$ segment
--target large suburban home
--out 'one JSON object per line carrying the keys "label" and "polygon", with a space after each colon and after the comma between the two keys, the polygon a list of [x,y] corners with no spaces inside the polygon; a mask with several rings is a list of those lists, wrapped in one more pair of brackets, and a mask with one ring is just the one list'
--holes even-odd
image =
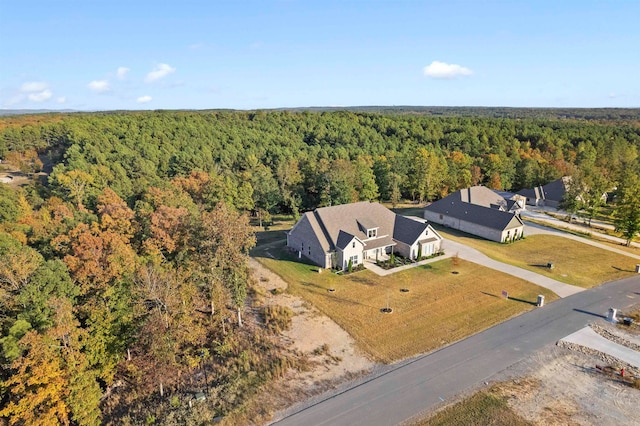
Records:
{"label": "large suburban home", "polygon": [[524,207],[523,200],[518,199],[512,200],[507,200],[484,186],[474,186],[454,193],[425,207],[424,218],[432,222],[436,223],[490,240],[498,242],[510,241],[523,235],[524,225],[517,213]]}
{"label": "large suburban home", "polygon": [[350,261],[353,267],[367,260],[384,260],[391,252],[396,252],[403,256],[415,259],[420,252],[422,256],[429,256],[441,250],[442,238],[424,219],[397,215],[382,205],[366,201],[362,202],[320,208],[304,214],[291,230],[287,234],[287,247],[298,253],[298,257],[305,257],[315,264],[324,268],[347,269]]}
{"label": "large suburban home", "polygon": [[539,186],[529,189],[523,189],[517,192],[517,194],[526,197],[526,204],[534,206],[546,206],[554,208],[558,208],[558,206],[563,199],[566,193],[571,180],[571,176],[566,176],[541,186]]}

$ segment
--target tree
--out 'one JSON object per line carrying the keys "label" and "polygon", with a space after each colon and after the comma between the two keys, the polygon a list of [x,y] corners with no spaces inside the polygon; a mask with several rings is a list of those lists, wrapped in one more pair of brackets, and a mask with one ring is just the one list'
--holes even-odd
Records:
{"label": "tree", "polygon": [[391,173],[389,178],[390,186],[390,200],[394,209],[401,200],[400,183],[399,185],[400,178],[397,174]]}
{"label": "tree", "polygon": [[[199,262],[203,270],[210,271],[210,276],[215,277],[220,280],[230,293],[232,302],[237,311],[238,323],[242,325],[241,312],[245,300],[248,277],[248,252],[255,244],[255,236],[249,223],[248,217],[228,208],[225,203],[221,202],[210,212],[204,212],[201,217],[200,226],[196,236],[197,240],[194,244],[197,248]],[[209,284],[209,292],[213,299],[215,292],[216,280],[211,280]]]}
{"label": "tree", "polygon": [[71,170],[67,172],[60,172],[57,168],[52,175],[53,181],[63,188],[70,199],[74,201],[78,210],[84,210],[84,203],[87,196],[87,192],[93,183],[94,181],[93,177],[88,173],[81,170]]}
{"label": "tree", "polygon": [[17,296],[27,284],[31,281],[32,275],[43,262],[43,258],[38,252],[31,248],[23,245],[7,234],[0,232],[0,305],[3,316],[15,310],[18,303]]}
{"label": "tree", "polygon": [[617,203],[617,207],[614,213],[617,231],[621,232],[626,241],[627,246],[630,246],[633,240],[640,232],[640,176],[632,171],[625,174],[619,188],[619,199]]}
{"label": "tree", "polygon": [[592,219],[597,215],[600,209],[605,203],[605,193],[610,187],[609,181],[602,172],[603,171],[594,168],[590,168],[585,171],[584,190],[582,194],[582,206],[586,214],[585,215],[588,220],[588,225],[591,226]]}
{"label": "tree", "polygon": [[69,424],[69,408],[65,400],[69,393],[68,387],[69,383],[63,368],[60,352],[60,345],[54,339],[31,330],[19,341],[25,353],[14,361],[11,365],[13,373],[2,385],[9,390],[10,399],[8,403],[0,412],[0,417],[8,418],[9,424],[48,425]]}
{"label": "tree", "polygon": [[566,191],[563,198],[559,204],[559,208],[566,211],[570,214],[569,218],[569,222],[572,222],[575,214],[582,208],[584,187],[583,177],[580,172],[576,172],[571,178],[564,180]]}

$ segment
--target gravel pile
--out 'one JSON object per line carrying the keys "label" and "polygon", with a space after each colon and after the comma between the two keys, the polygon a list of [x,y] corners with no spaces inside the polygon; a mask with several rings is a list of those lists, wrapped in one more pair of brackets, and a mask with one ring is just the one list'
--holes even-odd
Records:
{"label": "gravel pile", "polygon": [[586,355],[595,357],[603,361],[606,366],[614,366],[618,368],[625,368],[625,376],[627,375],[635,377],[640,377],[640,370],[614,357],[599,351],[573,343],[566,342],[561,340],[557,342],[557,346],[581,353]]}
{"label": "gravel pile", "polygon": [[629,348],[635,351],[640,352],[640,345],[637,344],[619,335],[619,333],[613,333],[606,328],[598,324],[591,324],[590,326],[596,333],[605,338],[611,341],[621,345]]}

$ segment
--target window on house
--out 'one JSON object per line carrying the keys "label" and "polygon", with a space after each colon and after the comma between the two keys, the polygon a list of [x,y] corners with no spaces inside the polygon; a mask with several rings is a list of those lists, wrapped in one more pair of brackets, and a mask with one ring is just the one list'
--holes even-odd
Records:
{"label": "window on house", "polygon": [[356,246],[355,240],[352,244],[352,248],[355,248]]}
{"label": "window on house", "polygon": [[441,213],[439,216],[440,221],[441,220],[443,219],[443,215]]}
{"label": "window on house", "polygon": [[369,229],[368,232],[368,238],[375,238],[377,235],[377,229]]}
{"label": "window on house", "polygon": [[309,245],[308,250],[308,254],[310,257],[311,253],[311,248]]}
{"label": "window on house", "polygon": [[357,265],[358,263],[358,255],[353,255],[355,256],[351,256],[350,259],[353,266]]}

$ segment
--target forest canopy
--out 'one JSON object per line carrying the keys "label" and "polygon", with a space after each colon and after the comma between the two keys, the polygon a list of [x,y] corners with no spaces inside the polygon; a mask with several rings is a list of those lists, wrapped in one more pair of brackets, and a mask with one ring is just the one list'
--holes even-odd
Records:
{"label": "forest canopy", "polygon": [[[21,189],[0,183],[0,408],[0,417],[11,424],[86,423],[185,423],[195,412],[180,411],[180,396],[206,387],[215,397],[202,418],[232,414],[244,406],[258,387],[302,362],[297,355],[282,349],[269,327],[243,326],[248,295],[255,291],[249,274],[248,253],[256,241],[250,217],[261,225],[275,213],[292,215],[321,206],[365,200],[398,201],[403,198],[422,202],[437,199],[461,188],[482,184],[495,189],[514,190],[531,187],[568,175],[581,185],[583,207],[594,215],[603,192],[618,188],[621,200],[619,228],[633,237],[639,228],[640,120],[619,118],[634,111],[592,111],[597,120],[534,117],[436,116],[414,112],[344,111],[169,111],[54,114],[0,118],[0,158],[30,177],[44,169],[48,174],[45,181],[35,178]],[[171,404],[159,404],[157,397],[172,394]]]}

